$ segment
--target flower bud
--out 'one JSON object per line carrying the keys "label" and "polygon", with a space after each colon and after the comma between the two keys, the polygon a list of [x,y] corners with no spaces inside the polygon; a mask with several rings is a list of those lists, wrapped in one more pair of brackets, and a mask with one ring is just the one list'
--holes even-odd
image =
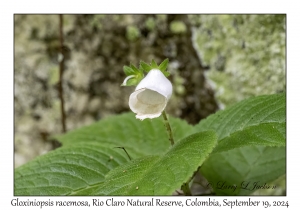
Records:
{"label": "flower bud", "polygon": [[160,116],[172,94],[172,86],[171,82],[167,79],[161,71],[157,69],[152,69],[143,80],[139,83],[134,92],[130,95],[129,102],[129,106],[132,111],[136,114],[136,118],[142,120],[148,118],[152,119]]}

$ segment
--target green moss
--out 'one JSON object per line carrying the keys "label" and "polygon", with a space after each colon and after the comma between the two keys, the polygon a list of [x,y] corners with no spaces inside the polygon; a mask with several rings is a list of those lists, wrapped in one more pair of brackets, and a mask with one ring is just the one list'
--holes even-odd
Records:
{"label": "green moss", "polygon": [[204,64],[210,66],[210,70],[207,75],[216,85],[217,98],[221,104],[229,105],[248,97],[256,95],[268,94],[285,91],[285,15],[199,15],[200,23],[198,30],[197,41],[200,51],[201,59]]}
{"label": "green moss", "polygon": [[153,17],[149,17],[146,21],[145,23],[146,27],[149,31],[152,31],[155,27],[155,21]]}
{"label": "green moss", "polygon": [[127,30],[126,32],[126,36],[128,40],[133,41],[137,40],[140,36],[140,32],[138,28],[135,26],[129,26],[125,29]]}
{"label": "green moss", "polygon": [[155,16],[160,20],[166,20],[167,19],[167,15],[165,14],[159,14]]}
{"label": "green moss", "polygon": [[170,25],[170,30],[174,33],[176,34],[185,33],[187,29],[186,28],[186,24],[185,26],[184,22],[180,21],[172,21]]}
{"label": "green moss", "polygon": [[102,24],[101,22],[103,18],[104,20],[105,16],[106,15],[100,14],[96,14],[98,15],[93,15],[91,21],[91,25],[94,27],[101,29],[102,28]]}
{"label": "green moss", "polygon": [[53,66],[53,67],[49,69],[49,81],[48,79],[49,85],[54,85],[58,83],[59,79],[59,70],[58,66]]}

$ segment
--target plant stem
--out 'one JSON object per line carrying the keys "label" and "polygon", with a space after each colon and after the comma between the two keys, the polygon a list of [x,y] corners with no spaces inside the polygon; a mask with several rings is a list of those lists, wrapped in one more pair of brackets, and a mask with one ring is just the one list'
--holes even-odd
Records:
{"label": "plant stem", "polygon": [[184,183],[181,187],[182,192],[183,190],[184,195],[189,196],[191,196],[192,195],[190,190],[189,183]]}
{"label": "plant stem", "polygon": [[162,112],[163,119],[164,117],[164,123],[168,134],[169,140],[172,146],[174,145],[174,141],[171,127],[166,113],[165,110]]}
{"label": "plant stem", "polygon": [[191,194],[192,196],[190,189],[189,184],[194,178],[201,167],[200,165],[195,172],[193,174],[188,180],[188,181],[182,184],[181,189],[183,191],[184,195],[190,196]]}
{"label": "plant stem", "polygon": [[129,159],[130,161],[131,159],[131,157],[130,156],[124,147],[116,147],[114,148],[119,148],[124,150]]}
{"label": "plant stem", "polygon": [[60,14],[59,17],[59,32],[60,48],[60,52],[62,56],[62,58],[59,62],[59,82],[58,87],[59,95],[61,103],[61,115],[62,131],[65,132],[66,132],[66,117],[64,109],[64,105],[63,90],[62,79],[63,81],[64,63],[64,59],[65,61],[64,54],[64,48],[63,41],[64,43],[63,34],[63,15]]}

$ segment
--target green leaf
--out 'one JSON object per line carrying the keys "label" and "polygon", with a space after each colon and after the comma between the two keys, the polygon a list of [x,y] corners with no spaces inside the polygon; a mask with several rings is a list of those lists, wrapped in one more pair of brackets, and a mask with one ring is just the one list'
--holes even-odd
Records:
{"label": "green leaf", "polygon": [[286,123],[286,98],[285,94],[275,94],[273,95],[269,95],[253,97],[249,99],[244,100],[236,104],[231,107],[211,115],[206,119],[201,121],[198,125],[195,126],[196,131],[210,130],[212,129],[217,131],[219,141],[226,137],[231,136],[234,132],[241,131],[246,128],[251,126],[255,126],[268,123]]}
{"label": "green leaf", "polygon": [[152,67],[148,64],[142,61],[140,61],[140,65],[141,69],[142,69],[146,72],[148,73],[151,69],[152,71]]}
{"label": "green leaf", "polygon": [[218,152],[227,151],[236,148],[253,145],[254,146],[259,145],[272,146],[276,146],[278,147],[287,145],[286,144],[285,132],[286,124],[284,123],[269,123],[263,124],[254,126],[250,126],[240,131],[235,132],[229,136],[219,141],[218,145],[214,151],[214,152]]}
{"label": "green leaf", "polygon": [[[147,120],[141,121],[136,119],[132,113],[127,113],[121,115],[109,117],[91,125],[67,133],[56,137],[64,145],[60,148],[50,152],[16,169],[15,170],[15,180],[14,185],[15,195],[65,195],[88,194],[101,185],[104,180],[104,176],[112,169],[129,161],[128,157],[124,151],[114,147],[125,147],[130,156],[134,159],[142,157],[146,155],[159,155],[167,151],[170,146],[165,128],[162,119],[158,118],[151,120]],[[175,142],[187,136],[193,132],[193,127],[180,119],[170,118],[170,123],[173,129]]]}
{"label": "green leaf", "polygon": [[[267,183],[274,180],[285,173],[285,153],[286,131],[286,98],[285,94],[270,95],[254,97],[243,101],[225,110],[215,113],[195,126],[196,131],[215,130],[218,136],[218,144],[213,152],[201,168],[202,173],[212,185],[215,192],[219,195],[246,195],[251,193],[255,190],[243,190],[240,184],[244,181],[248,181],[252,187],[255,182],[263,183]],[[224,189],[220,186],[225,181],[227,186],[237,186],[237,190],[228,189]]]}
{"label": "green leaf", "polygon": [[[141,121],[136,119],[134,113],[126,113],[116,116],[109,117],[91,125],[67,133],[56,137],[64,146],[71,146],[77,143],[95,142],[110,143],[116,146],[121,146],[126,148],[132,158],[137,158],[146,155],[155,155],[163,153],[169,148],[170,144],[168,140],[168,136],[162,118],[148,119]],[[193,133],[193,127],[182,120],[170,117],[170,124],[172,128],[175,142]]]}
{"label": "green leaf", "polygon": [[113,145],[88,142],[86,143],[76,144],[70,147],[63,147],[39,157],[36,159],[16,169],[15,168],[14,195],[67,195],[83,189],[87,189],[104,181],[105,174],[118,165],[126,163],[128,160],[127,156],[121,151],[113,148]]}
{"label": "green leaf", "polygon": [[93,194],[100,195],[170,195],[192,176],[192,175],[204,161],[212,150],[216,143],[217,142],[215,133],[211,131],[199,133],[191,135],[180,141],[168,150],[167,153],[161,156],[150,156],[132,161],[109,172],[104,183],[98,188],[100,189],[94,191]]}
{"label": "green leaf", "polygon": [[[216,195],[248,195],[254,192],[256,183],[261,186],[275,180],[286,173],[286,147],[251,146],[240,148],[215,154],[211,154],[207,161],[202,166],[200,170],[202,174],[207,180],[213,188]],[[232,188],[236,185],[236,189]]]}
{"label": "green leaf", "polygon": [[168,66],[169,60],[170,59],[166,59],[159,65],[158,69],[159,69],[163,72],[165,72]]}

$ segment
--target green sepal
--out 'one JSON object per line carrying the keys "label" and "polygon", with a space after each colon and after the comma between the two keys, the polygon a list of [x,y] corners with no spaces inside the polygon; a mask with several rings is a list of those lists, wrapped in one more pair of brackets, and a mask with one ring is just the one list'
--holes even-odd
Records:
{"label": "green sepal", "polygon": [[161,70],[161,71],[164,75],[165,76],[167,77],[170,76],[170,73],[166,71],[167,67],[168,67],[169,59],[168,58],[166,59],[159,65],[158,69]]}
{"label": "green sepal", "polygon": [[170,76],[170,73],[166,71],[162,71],[162,72],[166,78],[167,77]]}
{"label": "green sepal", "polygon": [[158,67],[158,69],[162,71],[163,72],[165,72],[168,66],[169,60],[168,58],[164,60]]}
{"label": "green sepal", "polygon": [[147,73],[154,68],[151,67],[151,66],[143,61],[140,61],[140,69],[145,71]]}
{"label": "green sepal", "polygon": [[166,71],[169,61],[170,60],[166,59],[158,66],[156,62],[152,59],[151,63],[150,65],[144,62],[145,61],[140,61],[140,64],[139,68],[138,68],[131,63],[130,64],[129,66],[123,66],[123,69],[128,78],[128,76],[132,76],[132,77],[127,79],[127,81],[125,77],[126,83],[127,84],[122,83],[121,86],[131,86],[138,85],[140,81],[144,78],[144,70],[147,74],[150,70],[155,69],[159,69],[167,78],[170,74],[170,73]]}
{"label": "green sepal", "polygon": [[[123,86],[132,86],[136,85],[144,78],[144,74],[143,71],[137,68],[132,64],[130,62],[130,66],[124,66],[123,69],[128,78],[129,77],[131,76],[132,77],[128,79],[124,85],[124,82],[120,85]],[[127,79],[125,77],[125,79],[124,81]]]}
{"label": "green sepal", "polygon": [[154,61],[154,60],[153,58],[151,64],[152,68],[153,68],[157,69],[158,67],[157,63]]}
{"label": "green sepal", "polygon": [[123,86],[134,86],[138,85],[143,78],[144,78],[144,74],[142,72],[141,74],[131,75],[129,76],[135,76],[131,78],[129,78],[126,82],[126,84],[124,84],[124,82],[120,85]]}
{"label": "green sepal", "polygon": [[142,71],[136,67],[131,63],[130,62],[130,66],[134,71],[134,72],[138,73],[142,73]]}
{"label": "green sepal", "polygon": [[152,59],[151,63],[150,65],[144,62],[145,61],[140,61],[140,69],[141,71],[145,71],[147,74],[150,70],[154,69],[158,69],[167,77],[171,75],[169,74],[171,73],[167,72],[168,62],[169,64],[169,60],[168,58],[166,59],[158,66],[156,62]]}
{"label": "green sepal", "polygon": [[123,65],[123,69],[125,73],[127,76],[134,75],[135,73],[135,71],[130,67],[125,65],[124,67]]}

